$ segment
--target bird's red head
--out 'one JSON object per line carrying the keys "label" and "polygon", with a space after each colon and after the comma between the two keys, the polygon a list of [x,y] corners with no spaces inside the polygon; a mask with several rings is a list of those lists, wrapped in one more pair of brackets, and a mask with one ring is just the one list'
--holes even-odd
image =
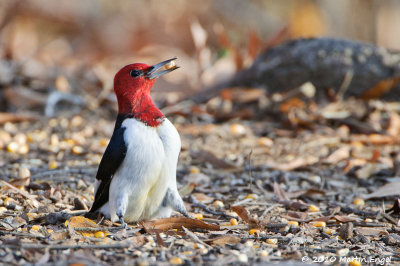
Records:
{"label": "bird's red head", "polygon": [[150,91],[154,83],[155,79],[178,68],[176,65],[166,70],[161,71],[157,71],[177,58],[173,58],[154,65],[149,65],[141,63],[137,63],[128,65],[119,70],[115,76],[114,81],[114,90],[117,97],[118,103],[119,114],[135,117],[150,126],[157,126],[163,121],[164,116],[158,108],[154,104],[150,95]]}

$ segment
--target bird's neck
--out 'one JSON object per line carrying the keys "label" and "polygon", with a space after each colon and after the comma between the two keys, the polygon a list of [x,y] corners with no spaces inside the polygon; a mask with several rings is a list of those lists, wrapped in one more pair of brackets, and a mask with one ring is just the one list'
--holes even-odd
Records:
{"label": "bird's neck", "polygon": [[119,113],[127,117],[133,117],[139,120],[147,125],[147,126],[156,127],[164,121],[165,117],[159,109],[155,105],[149,93],[139,92],[129,97],[123,97],[123,99],[118,99],[119,109]]}

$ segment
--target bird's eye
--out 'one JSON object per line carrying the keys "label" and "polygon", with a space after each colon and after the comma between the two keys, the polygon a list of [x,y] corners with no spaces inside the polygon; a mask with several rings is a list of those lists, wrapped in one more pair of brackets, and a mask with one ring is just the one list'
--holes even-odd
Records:
{"label": "bird's eye", "polygon": [[139,77],[141,75],[141,71],[137,70],[131,70],[130,72],[130,76],[134,78]]}

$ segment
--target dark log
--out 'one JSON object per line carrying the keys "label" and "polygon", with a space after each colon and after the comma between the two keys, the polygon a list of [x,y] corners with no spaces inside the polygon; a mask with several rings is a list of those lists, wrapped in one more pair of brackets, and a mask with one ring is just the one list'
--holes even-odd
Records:
{"label": "dark log", "polygon": [[[223,88],[236,86],[247,87],[265,87],[269,93],[283,92],[297,87],[308,81],[312,82],[317,90],[317,95],[324,93],[325,89],[330,88],[338,92],[344,82],[346,75],[349,82],[344,91],[344,97],[355,96],[361,96],[380,82],[389,79],[398,79],[400,75],[400,51],[392,51],[372,44],[332,38],[313,38],[309,39],[300,39],[289,41],[273,48],[267,50],[258,56],[252,66],[239,72],[230,80],[200,93],[196,96],[195,101],[202,101],[217,93]],[[400,84],[396,84],[381,96],[391,99],[395,98],[400,99]]]}

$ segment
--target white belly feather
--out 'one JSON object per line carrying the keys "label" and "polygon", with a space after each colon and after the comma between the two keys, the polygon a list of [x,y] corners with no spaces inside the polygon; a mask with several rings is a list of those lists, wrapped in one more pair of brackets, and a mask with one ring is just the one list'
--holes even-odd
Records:
{"label": "white belly feather", "polygon": [[176,167],[181,145],[179,135],[172,123],[167,118],[162,124],[157,127],[146,126],[143,122],[133,119],[126,119],[121,126],[126,128],[124,135],[124,139],[127,146],[127,152],[124,160],[114,176],[110,186],[109,197],[109,202],[101,208],[101,212],[110,217],[112,221],[119,220],[116,213],[120,204],[127,204],[124,219],[127,222],[154,218],[158,216],[170,216],[172,208],[160,206],[168,188],[173,191],[177,192],[176,179]]}

